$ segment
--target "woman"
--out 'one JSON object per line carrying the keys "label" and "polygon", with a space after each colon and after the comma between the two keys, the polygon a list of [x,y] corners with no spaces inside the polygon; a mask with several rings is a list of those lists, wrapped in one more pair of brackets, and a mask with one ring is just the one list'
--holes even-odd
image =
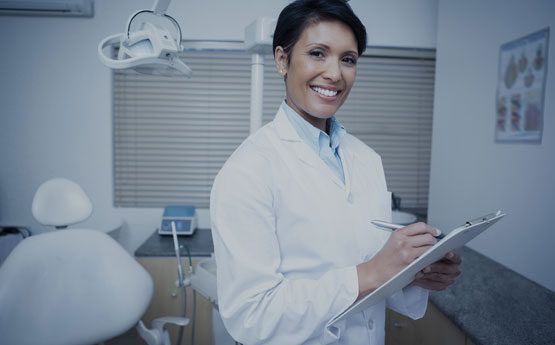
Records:
{"label": "woman", "polygon": [[385,306],[414,318],[424,316],[427,300],[427,289],[441,290],[451,284],[458,273],[459,257],[455,252],[419,273],[412,284],[382,302],[338,324],[331,332],[326,330],[325,324],[360,298],[376,289],[435,243],[436,229],[421,222],[389,233],[370,226],[371,219],[389,220],[391,216],[390,194],[387,190],[380,157],[366,145],[347,133],[334,115],[346,99],[355,81],[357,60],[367,46],[365,28],[345,1],[319,0],[297,0],[286,7],[279,16],[274,36],[275,64],[286,85],[286,98],[273,121],[245,140],[227,161],[214,182],[210,208],[217,266],[219,310],[228,331],[238,341],[245,344],[381,344],[384,340]]}

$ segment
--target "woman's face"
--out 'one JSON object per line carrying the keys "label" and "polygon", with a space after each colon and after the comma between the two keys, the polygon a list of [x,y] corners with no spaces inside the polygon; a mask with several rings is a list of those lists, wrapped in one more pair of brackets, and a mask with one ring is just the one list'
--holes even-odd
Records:
{"label": "woman's face", "polygon": [[351,29],[344,23],[337,21],[322,21],[306,28],[292,49],[289,66],[287,64],[287,57],[281,46],[276,48],[275,63],[281,75],[286,75],[286,99],[288,104],[307,121],[316,127],[325,130],[326,119],[334,115],[346,99],[355,81],[357,58],[358,60],[357,42]]}

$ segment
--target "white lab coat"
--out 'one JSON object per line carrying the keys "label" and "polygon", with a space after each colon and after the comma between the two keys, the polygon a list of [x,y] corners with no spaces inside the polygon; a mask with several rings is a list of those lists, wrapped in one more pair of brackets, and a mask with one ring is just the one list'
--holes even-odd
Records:
{"label": "white lab coat", "polygon": [[[212,189],[210,210],[217,267],[217,286],[219,310],[227,330],[237,341],[246,344],[383,344],[386,300],[341,322],[333,332],[326,331],[324,324],[353,303],[358,295],[358,282],[356,265],[370,259],[386,242],[389,233],[372,227],[369,223],[372,219],[391,219],[390,194],[387,190],[380,156],[349,133],[342,140],[339,151],[345,174],[345,185],[309,146],[304,144],[280,107],[274,120],[246,139],[228,160],[217,176]],[[413,286],[404,289],[388,299],[387,306],[413,318],[423,317],[428,295],[427,290]]]}

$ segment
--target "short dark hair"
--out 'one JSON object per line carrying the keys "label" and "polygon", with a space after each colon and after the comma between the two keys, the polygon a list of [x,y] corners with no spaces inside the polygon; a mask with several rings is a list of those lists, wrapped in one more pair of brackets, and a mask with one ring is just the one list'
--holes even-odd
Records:
{"label": "short dark hair", "polygon": [[355,14],[345,0],[296,0],[285,7],[281,12],[278,19],[274,33],[273,42],[273,51],[275,55],[276,46],[281,46],[284,50],[287,56],[287,62],[289,65],[292,48],[300,38],[301,35],[308,26],[324,21],[339,21],[350,27],[357,41],[357,48],[359,56],[363,53],[366,48],[367,41],[366,30],[363,24]]}

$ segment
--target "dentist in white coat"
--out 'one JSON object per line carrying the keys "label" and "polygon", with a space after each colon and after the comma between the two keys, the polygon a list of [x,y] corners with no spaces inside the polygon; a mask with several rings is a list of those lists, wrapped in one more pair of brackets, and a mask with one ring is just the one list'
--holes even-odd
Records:
{"label": "dentist in white coat", "polygon": [[341,322],[328,331],[325,324],[357,300],[380,286],[436,242],[437,229],[423,223],[414,224],[390,233],[371,227],[370,219],[391,219],[391,201],[379,155],[344,129],[334,115],[346,99],[355,80],[357,60],[367,45],[365,28],[346,2],[337,0],[296,0],[280,13],[274,36],[275,64],[286,85],[286,97],[274,120],[246,139],[227,161],[217,176],[212,189],[210,209],[217,267],[217,282],[219,310],[227,330],[235,340],[244,344],[384,344],[385,306],[413,318],[421,318],[425,312],[429,289],[441,290],[452,284],[459,273],[460,257],[455,251],[416,275],[414,282],[389,298]]}

